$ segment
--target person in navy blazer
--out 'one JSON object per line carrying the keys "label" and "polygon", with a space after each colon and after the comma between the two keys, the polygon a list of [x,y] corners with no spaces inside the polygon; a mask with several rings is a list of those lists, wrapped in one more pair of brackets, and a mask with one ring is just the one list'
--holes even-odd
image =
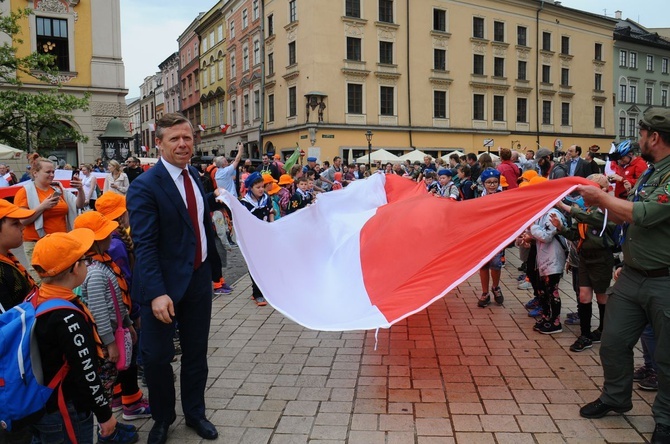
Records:
{"label": "person in navy blazer", "polygon": [[[216,250],[210,208],[215,205],[214,196],[205,194],[197,170],[189,165],[193,152],[194,137],[193,128],[188,119],[179,113],[168,113],[156,122],[156,144],[160,150],[161,158],[158,163],[132,182],[127,194],[127,204],[136,256],[131,295],[141,306],[141,335],[140,346],[149,393],[152,416],[155,422],[148,436],[148,444],[162,444],[166,442],[170,425],[175,421],[175,390],[171,362],[175,354],[173,336],[176,322],[179,326],[182,353],[181,366],[181,400],[186,425],[194,429],[204,439],[217,439],[217,429],[206,419],[204,395],[208,373],[207,351],[212,305],[212,279],[221,276],[221,264]],[[191,216],[187,207],[189,186],[185,181],[188,177],[197,209]],[[197,227],[192,223],[197,214]]]}

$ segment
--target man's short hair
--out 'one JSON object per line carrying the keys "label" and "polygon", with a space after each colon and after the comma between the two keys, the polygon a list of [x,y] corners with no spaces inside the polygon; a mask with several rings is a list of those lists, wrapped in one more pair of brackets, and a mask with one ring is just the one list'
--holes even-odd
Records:
{"label": "man's short hair", "polygon": [[473,153],[467,153],[466,157],[467,159],[468,160],[476,162],[477,160],[477,156]]}
{"label": "man's short hair", "polygon": [[452,153],[449,157],[450,160],[455,160],[456,162],[460,162],[460,157],[458,153]]}
{"label": "man's short hair", "polygon": [[213,161],[217,168],[222,168],[223,166],[223,164],[224,156],[218,156],[213,159]]}
{"label": "man's short hair", "polygon": [[341,159],[341,157],[339,156],[335,156],[333,159],[333,163]]}
{"label": "man's short hair", "polygon": [[460,165],[456,167],[457,171],[461,171],[464,175],[466,177],[470,176],[471,172],[471,168],[469,165],[465,164],[466,165]]}
{"label": "man's short hair", "polygon": [[300,178],[296,179],[296,183],[307,182],[308,182],[308,177],[306,176],[301,176]]}
{"label": "man's short hair", "polygon": [[508,148],[501,148],[500,151],[500,157],[503,161],[512,159],[511,158],[511,150]]}
{"label": "man's short hair", "polygon": [[163,115],[160,119],[156,121],[156,129],[155,136],[160,140],[162,140],[164,129],[168,128],[185,123],[187,123],[192,127],[191,123],[183,114],[179,113],[168,113]]}
{"label": "man's short hair", "polygon": [[576,151],[579,156],[581,156],[582,152],[582,148],[580,146],[576,145],[575,148]]}

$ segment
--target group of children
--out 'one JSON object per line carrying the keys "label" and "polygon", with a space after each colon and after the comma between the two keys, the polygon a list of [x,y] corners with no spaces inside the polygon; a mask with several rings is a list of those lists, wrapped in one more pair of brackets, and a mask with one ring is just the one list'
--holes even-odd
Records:
{"label": "group of children", "polygon": [[[47,234],[36,243],[31,262],[41,281],[39,287],[10,250],[21,246],[23,230],[22,220],[32,217],[35,211],[23,209],[5,200],[0,200],[0,262],[2,267],[0,291],[3,312],[20,303],[25,297],[32,295],[38,305],[53,299],[69,301],[72,308],[60,308],[49,311],[35,321],[34,337],[39,350],[45,384],[52,380],[66,364],[69,368],[62,383],[64,406],[59,404],[55,391],[42,411],[23,426],[20,421],[11,432],[4,432],[9,442],[68,442],[91,443],[94,433],[93,415],[98,421],[98,443],[130,444],[139,439],[135,425],[117,423],[112,411],[121,411],[125,420],[152,417],[149,405],[137,383],[137,307],[131,302],[129,290],[133,263],[133,244],[128,232],[128,219],[124,196],[113,193],[103,193],[96,205],[98,211],[88,211],[76,217],[73,231]],[[132,349],[127,364],[122,367],[116,363],[123,356],[114,334],[119,322],[131,333]]]}

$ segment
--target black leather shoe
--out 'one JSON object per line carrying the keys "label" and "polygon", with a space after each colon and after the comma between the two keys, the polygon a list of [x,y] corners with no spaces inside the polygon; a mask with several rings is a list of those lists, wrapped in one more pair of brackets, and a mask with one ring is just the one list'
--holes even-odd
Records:
{"label": "black leather shoe", "polygon": [[204,418],[200,419],[192,420],[187,419],[185,422],[186,426],[195,430],[198,435],[204,439],[210,440],[214,440],[218,438],[218,432],[215,427],[211,422]]}
{"label": "black leather shoe", "polygon": [[177,418],[174,418],[170,421],[156,421],[152,427],[149,433],[148,437],[147,444],[165,444],[167,440],[169,428],[175,420]]}
{"label": "black leather shoe", "polygon": [[651,438],[651,444],[670,444],[670,426],[665,425],[661,424],[657,424]]}
{"label": "black leather shoe", "polygon": [[597,418],[601,418],[611,411],[619,413],[624,413],[630,411],[633,405],[624,407],[617,407],[609,405],[603,402],[599,398],[597,400],[583,406],[580,410],[580,416],[593,419]]}

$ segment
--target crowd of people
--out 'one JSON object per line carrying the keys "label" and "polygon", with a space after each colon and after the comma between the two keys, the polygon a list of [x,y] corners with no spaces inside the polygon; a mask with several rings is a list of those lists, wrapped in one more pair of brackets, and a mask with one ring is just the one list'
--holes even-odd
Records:
{"label": "crowd of people", "polygon": [[[78,166],[67,189],[54,181],[55,163],[36,154],[30,156],[29,179],[17,192],[13,203],[0,199],[0,308],[3,313],[27,299],[38,305],[57,298],[70,302],[73,307],[56,309],[36,319],[35,335],[47,382],[56,376],[66,362],[70,367],[63,383],[64,407],[52,396],[41,413],[1,434],[7,442],[91,442],[95,434],[99,443],[133,443],[139,438],[135,426],[117,422],[112,412],[121,410],[124,420],[153,417],[148,443],[165,444],[177,413],[172,360],[181,351],[181,399],[186,425],[206,440],[218,438],[216,427],[205,417],[205,389],[207,381],[207,344],[213,296],[233,291],[223,278],[227,250],[236,244],[230,209],[214,198],[225,189],[257,218],[270,223],[317,203],[321,193],[336,192],[373,174],[394,174],[423,185],[434,197],[460,201],[479,198],[564,177],[579,176],[591,180],[534,222],[508,248],[518,247],[523,262],[519,288],[531,290],[533,297],[526,305],[540,335],[561,333],[563,322],[580,325],[580,335],[569,349],[576,354],[598,343],[605,377],[602,396],[581,408],[580,416],[597,419],[612,411],[621,413],[630,410],[633,380],[648,390],[658,390],[653,410],[656,423],[652,443],[670,442],[670,371],[666,357],[668,293],[670,281],[670,232],[670,112],[650,108],[639,123],[640,143],[620,142],[603,168],[574,144],[561,155],[544,148],[522,154],[506,148],[499,149],[499,160],[488,154],[452,154],[447,161],[426,156],[423,162],[388,163],[373,171],[365,165],[345,164],[338,155],[330,162],[308,157],[304,166],[282,162],[274,153],[267,153],[258,167],[243,159],[241,143],[234,158],[215,157],[211,165],[190,165],[194,145],[192,124],[183,116],[172,112],[157,121],[156,142],[162,158],[144,173],[136,158],[129,158],[125,168],[111,160],[102,190],[93,173],[100,172],[101,164]],[[502,248],[479,271],[481,290],[476,306],[503,305],[505,300],[500,283],[506,255]],[[559,283],[568,271],[578,302],[577,311],[562,319]],[[645,366],[633,368],[633,347],[642,338]],[[268,303],[252,278],[252,298],[259,307]],[[23,247],[29,265],[26,269],[11,251]],[[598,326],[593,330],[593,294],[599,313]],[[138,385],[144,377],[151,396],[147,397]],[[7,171],[2,176],[9,185],[17,180]],[[63,427],[69,420],[76,425],[70,429]],[[94,432],[93,415],[100,426]]]}

